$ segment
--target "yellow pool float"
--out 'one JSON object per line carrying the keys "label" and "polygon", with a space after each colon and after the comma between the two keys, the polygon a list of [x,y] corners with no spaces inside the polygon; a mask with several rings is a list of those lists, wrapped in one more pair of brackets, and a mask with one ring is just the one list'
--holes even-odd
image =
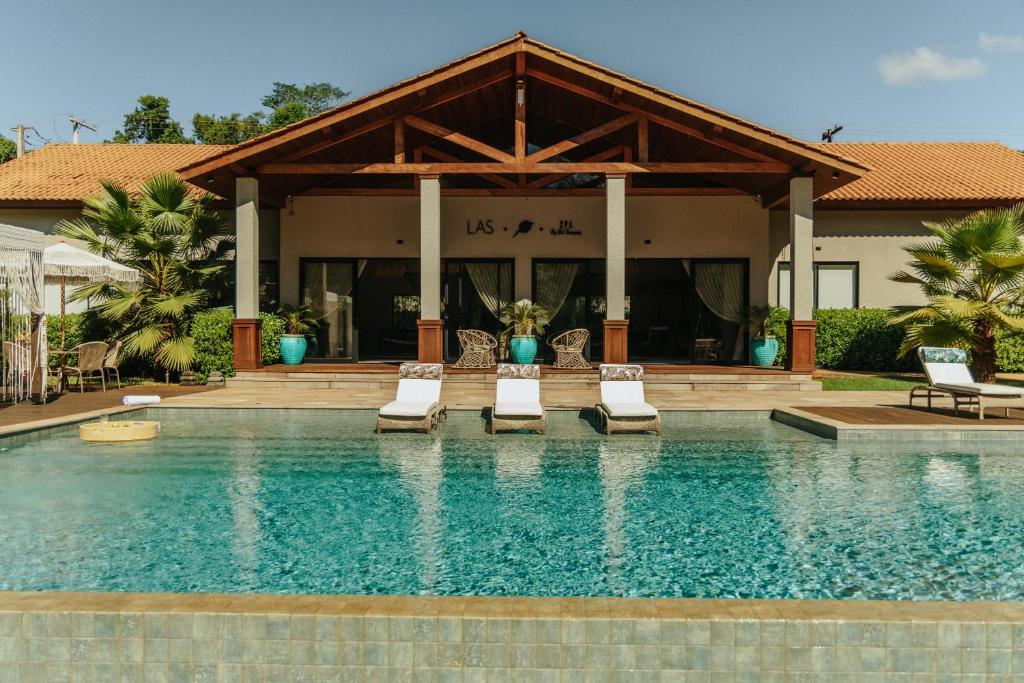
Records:
{"label": "yellow pool float", "polygon": [[154,439],[160,432],[160,423],[155,421],[102,421],[80,425],[80,437],[82,441],[91,442],[123,442]]}

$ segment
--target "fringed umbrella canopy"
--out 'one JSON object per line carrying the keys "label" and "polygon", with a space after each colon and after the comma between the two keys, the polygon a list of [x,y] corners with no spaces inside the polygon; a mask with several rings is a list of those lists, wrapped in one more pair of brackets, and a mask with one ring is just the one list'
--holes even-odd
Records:
{"label": "fringed umbrella canopy", "polygon": [[79,284],[99,282],[135,283],[140,279],[138,271],[62,241],[44,249],[43,256],[44,273],[47,280],[54,282],[63,281],[64,284]]}
{"label": "fringed umbrella canopy", "polygon": [[[38,392],[39,398],[45,402],[47,355],[44,281],[42,264],[43,238],[42,233],[0,223],[0,341],[2,345],[2,371],[0,400],[11,397],[16,401]],[[32,386],[37,378],[40,385]]]}
{"label": "fringed umbrella canopy", "polygon": [[43,268],[46,281],[60,283],[60,345],[63,350],[65,339],[65,285],[105,282],[114,282],[130,284],[138,282],[140,278],[139,271],[61,241],[56,244],[46,247],[43,251]]}

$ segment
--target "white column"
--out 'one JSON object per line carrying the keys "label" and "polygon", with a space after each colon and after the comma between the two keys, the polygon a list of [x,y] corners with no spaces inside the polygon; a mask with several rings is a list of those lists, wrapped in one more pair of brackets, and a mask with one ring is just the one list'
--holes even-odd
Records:
{"label": "white column", "polygon": [[608,175],[606,181],[607,185],[606,254],[606,320],[625,320],[625,192],[626,180],[624,175]]}
{"label": "white column", "polygon": [[795,177],[790,180],[789,212],[790,252],[790,320],[812,321],[813,293],[813,177]]}
{"label": "white column", "polygon": [[420,176],[420,224],[421,320],[441,320],[440,288],[441,284],[440,211],[440,184],[438,176]]}
{"label": "white column", "polygon": [[247,319],[258,318],[259,310],[259,202],[258,179],[249,177],[238,177],[236,181],[236,197],[235,220],[236,237],[235,254],[236,282],[236,318]]}

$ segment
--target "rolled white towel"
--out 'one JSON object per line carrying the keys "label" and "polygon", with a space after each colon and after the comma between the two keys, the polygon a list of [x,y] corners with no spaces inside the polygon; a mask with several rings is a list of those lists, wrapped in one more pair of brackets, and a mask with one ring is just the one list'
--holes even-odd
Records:
{"label": "rolled white towel", "polygon": [[156,395],[127,395],[123,397],[123,405],[128,406],[135,406],[159,404],[161,400],[160,396]]}

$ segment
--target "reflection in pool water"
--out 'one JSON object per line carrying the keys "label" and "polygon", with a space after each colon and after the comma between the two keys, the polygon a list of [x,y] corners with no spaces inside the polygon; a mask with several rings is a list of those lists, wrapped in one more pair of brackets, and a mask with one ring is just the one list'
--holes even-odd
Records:
{"label": "reflection in pool water", "polygon": [[146,413],[165,422],[160,440],[128,445],[80,444],[74,428],[0,445],[0,585],[5,589],[337,593],[953,599],[1021,599],[1024,588],[1024,468],[1013,446],[942,452],[886,444],[838,445],[752,415],[667,414],[664,438],[625,435],[607,439],[573,412],[551,412],[549,435],[487,435],[479,414],[454,412],[439,434],[373,434],[371,411],[185,411],[164,409]]}

